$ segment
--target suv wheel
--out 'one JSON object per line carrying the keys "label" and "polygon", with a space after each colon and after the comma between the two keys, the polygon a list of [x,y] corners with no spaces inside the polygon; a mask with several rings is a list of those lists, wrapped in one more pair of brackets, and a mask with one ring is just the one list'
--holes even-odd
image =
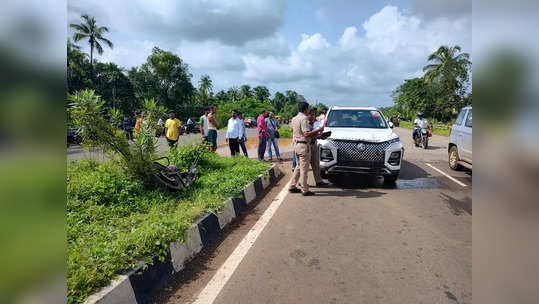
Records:
{"label": "suv wheel", "polygon": [[460,170],[461,166],[458,163],[459,159],[457,146],[452,146],[449,151],[448,161],[449,165],[450,168],[454,170]]}
{"label": "suv wheel", "polygon": [[399,173],[394,173],[396,174],[386,175],[384,177],[384,183],[387,185],[393,185],[395,184],[397,179],[398,179]]}
{"label": "suv wheel", "polygon": [[328,178],[328,175],[325,170],[320,170],[320,174],[321,178],[326,179]]}

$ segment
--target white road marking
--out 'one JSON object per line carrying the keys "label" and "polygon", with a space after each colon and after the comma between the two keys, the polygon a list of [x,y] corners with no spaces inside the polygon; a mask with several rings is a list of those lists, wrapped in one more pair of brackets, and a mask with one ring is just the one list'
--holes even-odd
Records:
{"label": "white road marking", "polygon": [[430,167],[446,177],[453,181],[459,185],[463,187],[466,187],[467,185],[461,182],[447,174],[441,170],[428,163],[425,164]]}
{"label": "white road marking", "polygon": [[290,185],[291,181],[289,181],[273,201],[264,213],[246,235],[221,267],[217,271],[209,282],[198,296],[194,304],[208,304],[213,303],[236,269],[263,230],[277,210],[288,193],[288,189]]}

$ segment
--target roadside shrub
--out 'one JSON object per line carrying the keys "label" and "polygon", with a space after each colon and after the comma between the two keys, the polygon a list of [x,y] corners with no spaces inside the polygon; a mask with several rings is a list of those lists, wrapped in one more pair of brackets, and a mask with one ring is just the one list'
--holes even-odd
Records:
{"label": "roadside shrub", "polygon": [[200,142],[198,143],[188,143],[177,146],[172,147],[169,152],[168,155],[170,162],[179,168],[183,170],[189,170],[194,163],[198,163],[199,166],[203,166],[207,158],[210,153],[210,145],[206,142]]}
{"label": "roadside shrub", "polygon": [[284,126],[280,128],[279,131],[280,138],[292,138],[292,134],[290,126]]}

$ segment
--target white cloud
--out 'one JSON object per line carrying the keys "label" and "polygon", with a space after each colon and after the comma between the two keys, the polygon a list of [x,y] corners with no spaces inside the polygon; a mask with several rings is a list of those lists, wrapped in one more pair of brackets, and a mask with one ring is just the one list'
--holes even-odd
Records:
{"label": "white cloud", "polygon": [[321,35],[321,34],[317,33],[310,36],[307,34],[302,34],[302,40],[298,46],[298,50],[301,52],[304,52],[310,49],[315,50],[317,50],[327,48],[330,46],[326,39]]}
{"label": "white cloud", "polygon": [[347,50],[358,47],[360,42],[359,41],[358,37],[356,36],[357,30],[358,29],[354,26],[349,26],[351,27],[346,28],[343,34],[339,40],[339,44],[343,49]]}
{"label": "white cloud", "polygon": [[241,70],[243,67],[243,63],[241,59],[240,52],[237,47],[226,45],[214,40],[200,42],[186,41],[182,42],[177,52],[180,57],[193,68],[198,69],[204,69],[210,71],[226,69],[227,70]]}
{"label": "white cloud", "polygon": [[366,20],[362,25],[365,34],[361,35],[355,26],[346,27],[336,45],[332,45],[319,32],[312,35],[303,34],[301,41],[289,56],[281,57],[252,55],[244,56],[245,70],[243,76],[248,79],[269,83],[288,84],[290,88],[303,90],[310,100],[320,99],[320,96],[326,96],[325,102],[337,104],[354,104],[387,105],[391,103],[391,92],[405,79],[420,76],[429,54],[444,44],[451,45],[460,44],[467,53],[471,48],[471,20],[464,18],[449,19],[445,18],[436,18],[426,21],[415,16],[406,14],[394,6],[386,6]]}

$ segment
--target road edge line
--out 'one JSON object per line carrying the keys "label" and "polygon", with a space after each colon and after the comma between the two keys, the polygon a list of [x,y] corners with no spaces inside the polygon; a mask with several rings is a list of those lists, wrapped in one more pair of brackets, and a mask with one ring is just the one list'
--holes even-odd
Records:
{"label": "road edge line", "polygon": [[459,181],[441,170],[432,165],[428,163],[425,163],[425,164],[438,172],[454,182],[463,187],[467,187],[467,185]]}
{"label": "road edge line", "polygon": [[199,294],[193,304],[208,304],[213,303],[235,271],[241,262],[271,219],[278,209],[288,193],[288,189],[291,182],[291,179],[283,188],[263,214],[245,236],[226,260],[219,268],[217,271]]}

